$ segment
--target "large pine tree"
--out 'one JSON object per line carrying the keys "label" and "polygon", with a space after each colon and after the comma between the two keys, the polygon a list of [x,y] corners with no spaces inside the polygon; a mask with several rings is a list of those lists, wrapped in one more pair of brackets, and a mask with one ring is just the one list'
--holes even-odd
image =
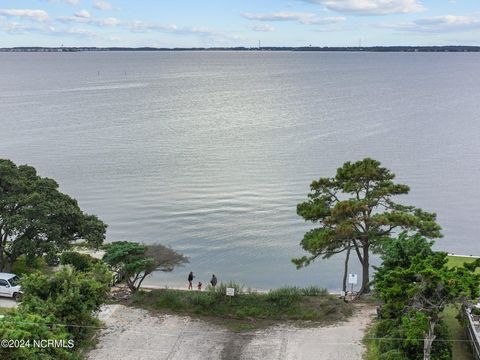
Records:
{"label": "large pine tree", "polygon": [[382,244],[400,231],[408,231],[420,234],[428,238],[437,238],[442,236],[440,232],[441,228],[436,222],[436,214],[426,212],[416,207],[402,205],[392,200],[395,196],[409,194],[409,186],[402,184],[398,184],[394,182],[395,175],[377,161],[370,158],[366,158],[355,163],[347,162],[339,169],[334,177],[325,177],[312,182],[308,200],[297,205],[297,213],[307,221],[313,222],[317,226],[306,233],[301,243],[302,248],[310,254],[301,258],[291,260],[298,268],[309,265],[312,261],[318,258],[328,258],[336,254],[351,250],[355,252],[362,267],[362,285],[360,293],[370,292],[370,254],[381,249]]}

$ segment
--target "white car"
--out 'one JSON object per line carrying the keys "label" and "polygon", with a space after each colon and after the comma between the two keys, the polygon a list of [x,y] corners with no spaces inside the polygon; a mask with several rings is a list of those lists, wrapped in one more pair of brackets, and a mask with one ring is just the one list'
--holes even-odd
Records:
{"label": "white car", "polygon": [[21,288],[19,284],[20,279],[17,275],[10,273],[0,273],[0,296],[12,298],[17,301],[20,301],[23,293],[22,294]]}

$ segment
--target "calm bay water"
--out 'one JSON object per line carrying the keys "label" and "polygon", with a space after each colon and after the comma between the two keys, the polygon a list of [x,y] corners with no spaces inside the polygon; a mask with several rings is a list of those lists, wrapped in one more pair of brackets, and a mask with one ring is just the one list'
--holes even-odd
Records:
{"label": "calm bay water", "polygon": [[306,198],[311,180],[323,176],[331,176],[344,161],[375,157],[397,174],[397,180],[409,184],[413,190],[404,201],[437,213],[446,237],[437,241],[437,248],[463,254],[480,254],[478,224],[480,217],[480,54],[376,53],[299,53],[173,52],[164,53],[0,53],[0,157],[35,166],[41,175],[56,178],[63,191],[77,198],[83,210],[96,214],[109,224],[107,241],[124,240],[168,244],[191,257],[190,264],[170,274],[156,274],[147,281],[157,285],[183,286],[190,269],[197,274],[197,279],[207,283],[213,271],[221,281],[233,280],[251,287],[267,289],[287,284],[304,286],[312,284],[339,289],[342,267],[342,258],[316,262],[308,268],[297,271],[290,262],[291,258],[302,254],[298,243],[309,228],[296,214],[296,204]]}

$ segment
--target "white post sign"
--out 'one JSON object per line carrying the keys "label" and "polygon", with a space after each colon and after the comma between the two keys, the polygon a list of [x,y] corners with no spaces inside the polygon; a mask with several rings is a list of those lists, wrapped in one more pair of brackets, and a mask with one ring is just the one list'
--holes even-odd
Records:
{"label": "white post sign", "polygon": [[358,277],[357,274],[349,274],[348,279],[348,283],[352,285],[357,285],[358,281]]}
{"label": "white post sign", "polygon": [[229,296],[234,296],[235,292],[235,289],[233,288],[226,288],[226,295]]}

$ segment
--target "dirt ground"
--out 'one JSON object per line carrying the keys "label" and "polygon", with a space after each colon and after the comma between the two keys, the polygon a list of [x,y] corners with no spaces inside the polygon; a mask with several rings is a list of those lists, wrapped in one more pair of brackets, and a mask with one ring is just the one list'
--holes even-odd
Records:
{"label": "dirt ground", "polygon": [[225,360],[334,360],[361,360],[363,352],[362,339],[364,331],[376,312],[373,307],[361,306],[358,310],[348,321],[332,326],[312,328],[298,328],[288,325],[281,325],[249,332],[236,333],[219,326],[186,317],[169,315],[153,316],[144,310],[117,305],[106,305],[98,316],[104,323],[106,328],[101,331],[97,348],[91,351],[88,360],[110,360],[115,359],[130,360],[202,360],[206,359]]}

